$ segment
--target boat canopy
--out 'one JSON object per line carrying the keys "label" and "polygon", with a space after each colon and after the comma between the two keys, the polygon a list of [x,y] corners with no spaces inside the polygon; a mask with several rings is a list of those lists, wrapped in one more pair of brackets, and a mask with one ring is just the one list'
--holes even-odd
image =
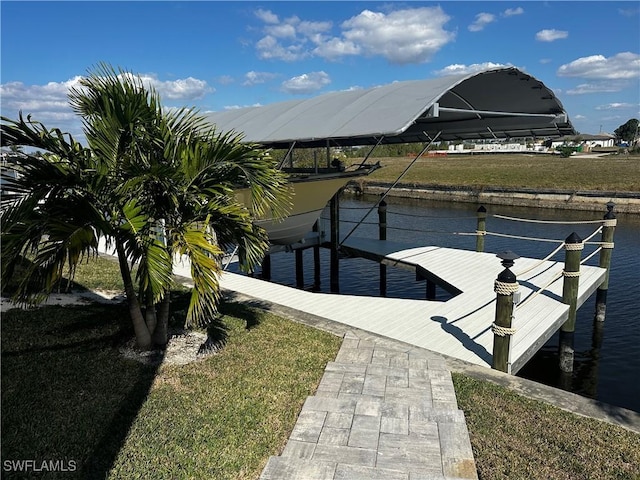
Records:
{"label": "boat canopy", "polygon": [[443,77],[433,79],[397,82],[375,88],[333,92],[311,98],[282,102],[263,106],[229,110],[207,114],[208,119],[215,124],[218,130],[244,132],[244,142],[261,144],[268,148],[299,148],[428,142],[436,137],[444,141],[523,137],[552,137],[576,134],[574,129],[561,103],[554,93],[540,81],[516,68],[510,67],[484,70],[478,73]]}

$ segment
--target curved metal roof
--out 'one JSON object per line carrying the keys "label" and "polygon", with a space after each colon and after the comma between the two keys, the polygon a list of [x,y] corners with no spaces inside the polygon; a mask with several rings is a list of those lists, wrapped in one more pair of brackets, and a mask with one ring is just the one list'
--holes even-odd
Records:
{"label": "curved metal roof", "polygon": [[222,131],[234,130],[245,134],[244,141],[258,143],[271,148],[287,148],[296,141],[296,147],[343,146],[375,144],[382,138],[382,143],[407,143],[428,141],[440,132],[439,140],[458,140],[494,138],[563,136],[575,132],[561,103],[550,89],[537,79],[515,68],[488,69],[479,73],[414,81],[405,81],[368,89],[334,92],[307,99],[289,101],[258,107],[252,107],[211,113],[205,116]]}

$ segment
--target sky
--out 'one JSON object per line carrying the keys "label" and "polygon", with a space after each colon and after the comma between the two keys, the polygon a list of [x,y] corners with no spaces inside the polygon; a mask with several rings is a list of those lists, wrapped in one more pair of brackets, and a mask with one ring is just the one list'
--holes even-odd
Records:
{"label": "sky", "polygon": [[542,81],[560,99],[577,131],[592,134],[611,132],[631,118],[640,118],[640,4],[636,1],[528,1],[356,2],[234,1],[124,1],[114,2],[90,1],[0,1],[1,35],[0,106],[2,115],[16,120],[19,110],[51,128],[58,128],[81,138],[81,121],[68,107],[67,92],[102,61],[140,75],[160,93],[164,107],[197,107],[202,113],[316,96],[333,91],[373,87],[398,81],[427,79],[454,73],[471,73],[487,67],[514,66]]}

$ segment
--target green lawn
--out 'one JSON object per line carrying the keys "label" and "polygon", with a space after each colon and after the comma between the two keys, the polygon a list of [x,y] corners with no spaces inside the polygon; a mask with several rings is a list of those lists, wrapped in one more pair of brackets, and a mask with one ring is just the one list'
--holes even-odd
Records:
{"label": "green lawn", "polygon": [[[402,180],[403,183],[429,184],[452,186],[529,188],[581,190],[634,191],[640,190],[640,156],[628,156],[620,155],[595,158],[582,158],[578,157],[562,158],[558,156],[544,155],[506,154],[502,155],[452,155],[444,157],[425,157],[417,160]],[[382,158],[373,160],[380,160],[383,167],[367,177],[364,181],[376,181],[393,182],[411,162],[413,158]],[[351,163],[358,163],[360,159],[354,159]]]}
{"label": "green lawn", "polygon": [[471,378],[462,374],[452,373],[459,406],[465,413],[480,480],[614,480],[640,480],[640,435],[611,424],[569,413],[545,403],[528,399],[497,385]]}
{"label": "green lawn", "polygon": [[[76,473],[63,472],[46,478],[105,478],[136,478],[257,479],[269,456],[277,454],[284,445],[305,399],[314,392],[327,362],[334,359],[341,343],[338,337],[259,311],[228,303],[222,306],[223,320],[219,326],[226,334],[226,347],[219,353],[187,366],[163,366],[159,369],[123,357],[117,349],[131,334],[126,305],[50,306],[26,311],[14,309],[2,315],[2,460],[61,460],[75,462]],[[89,272],[110,271],[117,276],[117,263],[102,259],[97,264],[84,266]],[[177,293],[173,304],[178,309],[187,302],[183,294]],[[31,478],[4,471],[3,478]],[[79,271],[77,281],[82,284],[83,271]]]}

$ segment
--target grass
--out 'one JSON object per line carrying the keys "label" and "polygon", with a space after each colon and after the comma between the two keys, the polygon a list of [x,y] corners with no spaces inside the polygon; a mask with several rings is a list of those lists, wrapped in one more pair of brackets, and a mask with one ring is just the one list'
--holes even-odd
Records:
{"label": "grass", "polygon": [[[595,158],[582,158],[578,157],[562,158],[557,156],[545,155],[503,154],[505,155],[452,155],[444,157],[423,157],[411,167],[401,183],[428,184],[450,186],[525,188],[612,191],[638,191],[640,183],[640,156],[626,156],[620,155]],[[383,167],[370,175],[364,181],[393,182],[411,162],[413,158],[380,158]]]}
{"label": "grass", "polygon": [[[257,479],[269,456],[277,454],[286,441],[305,398],[315,390],[327,362],[335,358],[341,341],[337,337],[263,312],[228,303],[223,306],[223,325],[227,335],[226,347],[219,353],[187,366],[163,366],[158,369],[124,358],[117,349],[131,333],[126,305],[108,305],[57,307],[8,311],[2,319],[2,461],[25,459],[74,461],[76,473],[61,472],[48,478],[182,478]],[[117,264],[102,259],[94,269],[109,270],[117,276]],[[8,472],[4,470],[2,478],[30,478]],[[176,308],[185,299],[177,293]],[[82,272],[78,272],[78,282],[82,284]]]}
{"label": "grass", "polygon": [[503,387],[471,378],[462,374],[452,373],[459,406],[465,413],[480,479],[575,480],[625,480],[640,479],[640,435],[616,426],[593,419],[572,414],[542,402],[531,400],[514,393]]}
{"label": "grass", "polygon": [[[269,456],[279,453],[288,437],[305,398],[314,392],[327,362],[334,359],[341,341],[336,337],[265,312],[233,304],[222,305],[226,345],[222,351],[202,361],[183,366],[147,366],[119,355],[118,348],[131,334],[126,305],[102,305],[13,310],[2,315],[2,460],[60,460],[76,462],[76,471],[51,474],[45,478],[257,479]],[[465,411],[480,479],[640,479],[640,435],[605,423],[567,413],[541,402],[529,400],[501,387],[453,373],[459,406]],[[101,259],[78,270],[77,283],[92,282],[102,285],[93,275],[118,276],[116,263]],[[177,292],[174,305],[177,310],[186,300],[186,293]],[[11,472],[3,471],[3,478],[25,478]],[[115,286],[118,281],[112,278],[107,283]]]}

